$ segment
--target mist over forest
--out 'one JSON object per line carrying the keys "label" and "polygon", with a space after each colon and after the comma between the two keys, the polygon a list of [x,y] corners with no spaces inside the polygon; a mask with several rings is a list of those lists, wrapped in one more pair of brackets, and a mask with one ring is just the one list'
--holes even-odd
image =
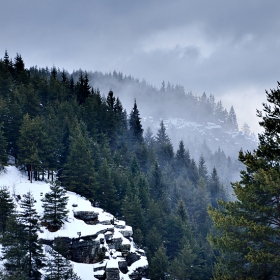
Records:
{"label": "mist over forest", "polygon": [[[154,136],[159,128],[162,119],[174,147],[178,146],[179,142],[183,140],[191,155],[198,161],[202,154],[210,171],[216,166],[219,171],[219,175],[223,183],[230,188],[230,183],[239,179],[239,173],[242,168],[242,164],[238,160],[238,155],[240,150],[247,151],[252,151],[257,145],[257,138],[247,123],[237,123],[237,117],[233,105],[229,108],[224,107],[222,100],[216,100],[213,94],[208,95],[204,92],[200,96],[194,95],[190,92],[186,92],[183,86],[163,81],[160,89],[153,85],[147,84],[146,80],[140,80],[131,76],[126,76],[119,72],[105,73],[96,71],[94,72],[83,72],[89,77],[89,82],[93,88],[99,89],[100,93],[106,95],[111,89],[117,97],[119,97],[128,114],[135,99],[139,110],[142,124],[146,132],[149,128]],[[72,74],[75,80],[78,80],[81,71],[74,71]],[[228,169],[229,161],[234,167],[234,169],[230,167]]]}
{"label": "mist over forest", "polygon": [[[100,207],[115,216],[108,224],[119,226],[119,218],[133,228],[133,239],[127,237],[147,258],[149,265],[132,271],[140,279],[149,278],[153,280],[164,279],[210,279],[213,275],[213,267],[219,255],[210,245],[208,236],[215,229],[208,213],[219,208],[219,202],[236,202],[230,183],[240,179],[240,172],[245,166],[236,157],[242,158],[242,150],[253,150],[257,140],[247,124],[240,127],[233,107],[224,108],[222,101],[216,101],[214,96],[203,93],[200,97],[185,92],[183,87],[163,82],[160,89],[131,77],[124,76],[120,73],[104,74],[97,72],[76,71],[69,73],[54,66],[50,69],[34,66],[26,70],[23,58],[18,53],[12,60],[6,50],[4,59],[0,59],[0,120],[2,127],[0,133],[1,169],[4,173],[6,165],[12,165],[22,172],[30,182],[43,181],[56,184],[53,188],[61,188],[86,198],[94,206]],[[36,273],[35,279],[42,279],[40,268],[50,269],[49,264],[44,263],[41,248],[43,244],[52,246],[54,251],[75,262],[86,262],[90,265],[101,265],[105,260],[114,262],[117,257],[110,254],[104,246],[93,250],[92,244],[82,252],[75,250],[76,239],[69,240],[62,251],[57,251],[52,241],[38,239],[37,230],[59,231],[66,218],[54,224],[53,215],[37,215],[32,237],[40,266],[33,266],[36,256],[24,247],[20,251],[21,256],[30,253],[28,271],[29,275]],[[11,241],[16,229],[25,222],[15,209],[17,204],[32,211],[32,203],[12,195],[4,185],[0,192],[3,201],[0,205],[3,209],[0,241],[3,247],[4,263],[2,273],[5,280],[14,275],[13,269],[24,276],[22,264],[12,252],[20,244],[28,241],[27,237]],[[128,269],[139,257],[129,257],[115,244],[115,249],[120,251],[124,267],[117,265],[116,270],[128,279]],[[100,278],[104,279],[111,267],[103,268]],[[32,192],[23,198],[32,201]],[[89,221],[98,225],[99,220]],[[106,237],[109,245],[112,237]],[[92,242],[96,237],[89,237]]]}

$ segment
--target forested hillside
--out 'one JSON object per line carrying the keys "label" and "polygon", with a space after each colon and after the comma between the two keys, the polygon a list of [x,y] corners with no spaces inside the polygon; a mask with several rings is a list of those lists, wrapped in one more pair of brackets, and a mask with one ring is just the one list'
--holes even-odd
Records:
{"label": "forested hillside", "polygon": [[[228,193],[219,178],[219,169],[214,167],[209,171],[203,154],[198,161],[191,157],[191,151],[182,140],[176,147],[172,144],[163,121],[158,123],[158,129],[154,135],[149,129],[144,131],[139,110],[137,104],[138,100],[132,101],[129,114],[124,110],[121,100],[110,90],[106,96],[101,95],[98,89],[91,87],[88,75],[81,70],[77,78],[55,68],[49,69],[33,67],[25,70],[23,58],[18,54],[11,60],[6,51],[4,58],[0,60],[0,120],[1,124],[0,145],[0,162],[2,167],[10,163],[27,172],[30,181],[52,179],[55,173],[62,185],[68,190],[73,191],[91,200],[92,204],[100,206],[117,217],[124,219],[134,229],[134,241],[147,252],[150,266],[150,279],[210,279],[215,255],[206,239],[207,234],[212,227],[207,211],[208,204],[217,207],[216,199],[227,199]],[[226,164],[225,169],[235,168],[229,158],[223,155]],[[220,149],[218,156],[223,154]]]}
{"label": "forested hillside", "polygon": [[[126,76],[115,71],[111,73],[91,72],[84,72],[81,70],[72,72],[73,80],[78,81],[80,74],[87,74],[90,85],[100,90],[101,94],[107,94],[110,90],[114,90],[114,95],[119,97],[122,101],[123,107],[129,112],[134,101],[136,98],[138,107],[141,113],[141,121],[142,125],[145,130],[150,129],[154,135],[159,128],[159,125],[162,119],[167,132],[174,147],[178,146],[180,141],[183,140],[192,157],[198,162],[201,155],[204,157],[208,170],[212,170],[215,166],[219,171],[220,179],[225,186],[230,188],[230,182],[234,181],[239,179],[239,172],[243,168],[238,159],[238,154],[240,149],[247,150],[253,150],[257,144],[257,139],[247,124],[238,124],[236,115],[233,106],[225,108],[221,100],[217,100],[213,94],[207,95],[205,92],[200,95],[196,95],[191,92],[186,92],[184,88],[180,85],[174,85],[168,82],[163,81],[161,87],[158,89],[153,86],[148,84],[145,80],[141,81],[130,76]],[[58,70],[58,76],[62,76],[62,71]]]}

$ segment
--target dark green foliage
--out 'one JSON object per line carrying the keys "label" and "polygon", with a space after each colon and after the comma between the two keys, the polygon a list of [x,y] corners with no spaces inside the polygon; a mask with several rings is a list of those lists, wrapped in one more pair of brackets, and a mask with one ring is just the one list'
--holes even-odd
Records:
{"label": "dark green foliage", "polygon": [[66,207],[69,198],[66,195],[66,190],[61,187],[59,181],[57,181],[50,184],[50,192],[46,193],[45,196],[42,200],[42,206],[44,210],[43,217],[43,221],[47,222],[48,226],[58,229],[66,222],[67,222],[68,215],[68,211]]}
{"label": "dark green foliage", "polygon": [[25,165],[28,171],[28,175],[31,182],[33,175],[36,181],[38,178],[38,172],[43,170],[47,165],[47,158],[49,150],[50,144],[48,136],[43,128],[43,124],[41,118],[37,116],[32,120],[28,114],[26,114],[23,119],[22,125],[20,129],[20,136],[18,141],[19,153],[19,162]]}
{"label": "dark green foliage", "polygon": [[92,157],[90,142],[90,138],[88,137],[87,132],[84,136],[81,125],[77,124],[71,134],[70,138],[69,155],[62,174],[62,181],[67,190],[73,191],[79,194],[88,198],[93,198],[95,193],[97,189],[96,174],[94,167],[94,161]]}
{"label": "dark green foliage", "polygon": [[182,140],[179,143],[179,147],[176,153],[175,158],[176,164],[176,168],[180,170],[181,169],[182,171],[182,168],[187,167],[190,165],[190,158],[189,151],[186,150],[184,144]]}
{"label": "dark green foliage", "polygon": [[198,246],[191,245],[188,240],[185,240],[178,255],[172,262],[170,266],[170,269],[171,279],[192,279],[196,280],[209,279],[209,274],[208,276],[205,270],[205,266],[203,261],[199,255],[199,250]]}
{"label": "dark green foliage", "polygon": [[162,172],[157,162],[156,162],[151,171],[150,174],[149,178],[150,194],[152,198],[157,200],[160,199],[164,199],[164,198],[166,194],[166,185],[163,180]]}
{"label": "dark green foliage", "polygon": [[27,250],[26,246],[27,234],[24,229],[24,227],[15,215],[11,215],[8,220],[5,235],[2,241],[2,256],[5,261],[4,265],[5,269],[5,273],[6,279],[29,279],[28,270],[28,261]]}
{"label": "dark green foliage", "polygon": [[156,152],[158,157],[159,163],[162,165],[170,164],[172,159],[173,159],[174,155],[173,147],[171,143],[170,139],[167,134],[166,131],[165,125],[164,125],[163,121],[161,121],[159,130],[158,131],[156,136],[156,140],[155,144],[156,148]]}
{"label": "dark green foliage", "polygon": [[5,234],[6,229],[7,225],[8,218],[12,215],[15,209],[15,206],[12,198],[7,188],[5,187],[1,187],[0,190],[0,228],[1,236],[3,237]]}
{"label": "dark green foliage", "polygon": [[131,139],[131,141],[133,145],[138,142],[142,142],[143,140],[143,130],[141,122],[140,114],[138,109],[137,106],[136,100],[135,100],[133,109],[132,110],[130,114],[129,121],[129,131]]}
{"label": "dark green foliage", "polygon": [[209,180],[208,186],[210,194],[211,204],[213,207],[217,207],[217,200],[221,200],[220,199],[224,200],[226,199],[226,195],[222,184],[220,183],[219,176],[218,176],[216,168],[214,167],[210,177]]}
{"label": "dark green foliage", "polygon": [[39,217],[35,209],[35,201],[31,193],[29,192],[23,196],[21,202],[21,206],[22,210],[19,214],[19,220],[23,229],[24,234],[25,238],[23,243],[26,254],[27,259],[25,265],[25,269],[27,270],[29,278],[34,280],[41,279],[41,274],[40,270],[44,265],[44,258],[42,246],[38,239],[38,235],[37,233],[40,227],[39,224]]}
{"label": "dark green foliage", "polygon": [[177,211],[177,215],[181,218],[182,222],[187,222],[188,218],[188,216],[185,205],[184,201],[181,198],[178,204]]}
{"label": "dark green foliage", "polygon": [[84,76],[82,72],[81,71],[79,78],[78,83],[77,81],[76,88],[77,100],[80,105],[85,103],[86,100],[90,94],[90,91],[91,87],[90,87],[87,73],[86,72]]}
{"label": "dark green foliage", "polygon": [[100,206],[104,208],[105,210],[114,214],[116,214],[118,210],[119,204],[119,200],[116,188],[113,182],[111,175],[111,170],[107,162],[107,160],[104,160],[104,161],[101,165],[98,172],[99,190],[96,197],[96,200],[100,202]]}
{"label": "dark green foliage", "polygon": [[3,134],[2,129],[0,129],[0,170],[4,168],[5,165],[7,165],[8,158],[7,149],[8,144]]}
{"label": "dark green foliage", "polygon": [[[55,174],[65,188],[88,198],[119,218],[124,218],[128,225],[133,226],[134,240],[145,249],[152,264],[151,277],[157,280],[161,277],[179,279],[198,277],[210,279],[214,255],[207,243],[206,236],[212,225],[206,211],[207,206],[223,196],[222,187],[217,176],[227,176],[232,168],[236,168],[235,163],[229,160],[221,149],[212,154],[206,144],[203,150],[204,159],[197,163],[190,155],[195,148],[191,147],[190,153],[181,140],[175,154],[163,120],[155,138],[150,128],[144,133],[136,100],[128,117],[119,99],[110,90],[106,97],[89,85],[96,82],[89,78],[96,74],[81,71],[69,73],[56,67],[50,69],[33,67],[28,70],[24,69],[24,62],[19,54],[12,61],[6,52],[4,59],[0,61],[0,119],[4,138],[7,142],[7,153],[10,159],[15,159],[15,164],[28,171],[30,179],[43,180],[47,178],[53,180]],[[185,93],[183,87],[164,82],[161,94],[154,88],[151,104],[165,102],[165,112],[182,112],[192,121],[198,121],[198,114],[203,111],[206,117],[202,120],[218,122],[223,126],[228,125],[230,120],[234,120],[234,110],[227,113],[221,102],[215,103],[214,96],[204,94],[200,97]],[[134,79],[115,72],[110,75],[112,81],[118,80],[123,83],[139,83]],[[184,266],[188,268],[195,264],[200,264],[203,270],[197,270],[192,274],[185,268],[177,275],[172,268]],[[53,226],[60,227],[63,220],[46,213],[45,219]],[[50,213],[56,211],[51,192],[45,198],[46,207]],[[215,165],[217,169],[210,177],[206,168],[209,158]],[[165,263],[161,268],[157,267],[155,260],[162,256]],[[144,91],[149,85],[140,83]],[[34,226],[39,225],[35,214]],[[185,111],[186,102],[190,109]],[[176,98],[180,100],[180,104],[175,103]],[[24,246],[29,242],[21,241]],[[95,75],[105,76],[101,73]]]}
{"label": "dark green foliage", "polygon": [[279,192],[279,162],[280,156],[279,147],[280,139],[279,135],[280,95],[279,82],[278,88],[267,93],[267,99],[270,105],[264,103],[264,115],[258,110],[259,116],[263,118],[260,124],[264,129],[264,132],[259,135],[260,142],[257,149],[252,152],[240,152],[239,159],[246,166],[246,170],[241,171],[241,180],[233,184],[236,200],[228,202],[220,201],[218,209],[209,208],[210,215],[215,225],[216,232],[210,235],[209,239],[214,247],[218,249],[221,255],[215,268],[215,279],[278,279],[280,275],[279,242]]}
{"label": "dark green foliage", "polygon": [[198,172],[199,176],[205,180],[206,182],[208,178],[207,179],[208,173],[206,165],[205,160],[202,154],[199,159],[198,168]]}
{"label": "dark green foliage", "polygon": [[163,245],[162,244],[156,252],[154,256],[151,260],[150,269],[151,279],[154,280],[164,280],[167,278],[168,272],[167,274],[168,264],[168,259],[166,253],[166,251]]}

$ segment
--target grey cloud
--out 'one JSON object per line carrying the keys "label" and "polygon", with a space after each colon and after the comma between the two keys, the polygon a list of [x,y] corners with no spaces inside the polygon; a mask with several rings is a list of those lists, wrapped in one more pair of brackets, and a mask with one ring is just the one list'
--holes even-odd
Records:
{"label": "grey cloud", "polygon": [[[0,19],[0,53],[3,57],[6,47],[11,56],[15,56],[16,52],[21,52],[27,66],[36,65],[43,67],[55,65],[69,70],[78,69],[109,71],[117,70],[147,81],[159,87],[163,80],[176,84],[182,84],[187,91],[191,90],[198,94],[205,92],[215,94],[218,98],[236,90],[238,96],[246,94],[248,88],[258,88],[257,94],[262,95],[265,88],[275,87],[280,67],[279,56],[280,39],[279,41],[280,19],[279,14],[280,2],[275,0],[266,1],[258,0],[236,1],[222,0],[204,0],[200,1],[190,0],[145,0],[141,1],[113,0],[102,1],[98,0],[71,1],[65,0],[30,0],[26,1],[10,0],[1,2]],[[164,41],[148,50],[143,47],[146,43],[158,38],[159,34],[164,34]],[[181,38],[172,36],[174,32],[182,32]],[[183,32],[191,27],[197,34]],[[193,36],[200,37],[202,43],[195,41]],[[171,44],[164,45],[165,41]]]}

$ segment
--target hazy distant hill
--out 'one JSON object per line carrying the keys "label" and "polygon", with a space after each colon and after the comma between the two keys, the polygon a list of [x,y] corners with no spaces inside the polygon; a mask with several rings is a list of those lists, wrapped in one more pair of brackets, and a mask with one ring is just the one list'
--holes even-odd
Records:
{"label": "hazy distant hill", "polygon": [[[102,94],[106,96],[109,90],[113,91],[115,95],[119,97],[128,114],[132,108],[134,100],[136,99],[143,126],[146,130],[149,126],[155,136],[161,120],[163,120],[174,147],[177,147],[180,140],[183,140],[186,146],[190,151],[191,156],[198,160],[202,153],[207,161],[209,170],[218,165],[224,166],[224,161],[218,163],[214,156],[221,153],[224,158],[228,159],[238,165],[237,160],[240,149],[247,150],[251,150],[255,148],[257,144],[256,136],[246,126],[241,129],[241,125],[237,123],[235,112],[233,107],[229,108],[224,108],[222,101],[216,101],[214,95],[208,95],[204,93],[200,96],[194,96],[191,92],[187,93],[182,86],[163,82],[160,90],[148,84],[144,80],[140,81],[130,76],[125,76],[121,73],[109,73],[104,74],[100,72],[87,72],[92,88],[98,88]],[[236,170],[235,174],[225,172],[220,175],[224,182],[228,182],[231,180],[236,180],[239,174],[240,165]],[[75,80],[78,79],[80,72],[78,71],[73,73]]]}

